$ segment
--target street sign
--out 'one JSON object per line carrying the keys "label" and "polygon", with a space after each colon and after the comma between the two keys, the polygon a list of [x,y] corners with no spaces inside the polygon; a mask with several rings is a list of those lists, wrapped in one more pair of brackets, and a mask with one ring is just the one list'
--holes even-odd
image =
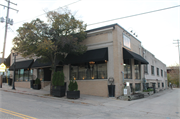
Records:
{"label": "street sign", "polygon": [[0,72],[5,72],[6,66],[4,63],[1,63],[0,68]]}
{"label": "street sign", "polygon": [[127,89],[124,89],[124,95],[127,95]]}

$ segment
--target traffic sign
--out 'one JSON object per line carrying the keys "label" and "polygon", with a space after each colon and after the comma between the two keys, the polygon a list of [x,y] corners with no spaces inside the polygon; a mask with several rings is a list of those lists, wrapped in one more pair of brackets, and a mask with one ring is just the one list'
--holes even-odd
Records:
{"label": "traffic sign", "polygon": [[4,63],[1,63],[0,68],[0,72],[5,72],[6,66]]}

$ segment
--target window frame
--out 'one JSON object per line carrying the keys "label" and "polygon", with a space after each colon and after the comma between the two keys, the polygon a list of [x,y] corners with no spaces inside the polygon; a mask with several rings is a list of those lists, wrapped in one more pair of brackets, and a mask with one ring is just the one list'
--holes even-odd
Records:
{"label": "window frame", "polygon": [[151,75],[155,75],[154,68],[153,64],[152,66],[151,64]]}

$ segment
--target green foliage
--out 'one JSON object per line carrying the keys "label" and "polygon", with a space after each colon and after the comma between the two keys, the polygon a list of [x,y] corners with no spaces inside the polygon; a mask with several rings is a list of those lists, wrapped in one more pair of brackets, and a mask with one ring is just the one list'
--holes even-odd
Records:
{"label": "green foliage", "polygon": [[53,86],[57,86],[57,74],[58,73],[54,72],[52,80],[52,84]]}
{"label": "green foliage", "polygon": [[61,70],[61,72],[57,72],[57,76],[58,82],[57,81],[58,86],[64,86],[64,74]]}
{"label": "green foliage", "polygon": [[178,65],[176,66],[171,66],[168,74],[167,73],[168,84],[171,83],[171,84],[176,86],[179,87],[179,66]]}
{"label": "green foliage", "polygon": [[78,89],[78,85],[76,81],[70,80],[70,82],[68,86],[69,91],[77,91]]}
{"label": "green foliage", "polygon": [[143,92],[149,92],[154,90],[152,89],[146,89],[148,90],[143,90]]}
{"label": "green foliage", "polygon": [[57,71],[59,72],[54,72],[52,80],[52,85],[55,86],[64,86],[64,74],[61,70],[61,72]]}
{"label": "green foliage", "polygon": [[69,10],[63,11],[62,9],[61,13],[55,12],[57,11],[52,11],[47,13],[48,23],[46,23],[43,21],[39,19],[34,20],[29,23],[24,23],[22,27],[20,27],[17,31],[17,35],[13,40],[13,45],[14,43],[13,49],[21,54],[21,56],[31,58],[35,56],[37,57],[41,57],[44,63],[45,62],[51,62],[52,64],[51,66],[52,72],[55,72],[55,61],[57,60],[63,62],[64,62],[66,56],[70,53],[79,54],[84,53],[87,49],[86,45],[83,45],[81,42],[86,39],[87,35],[85,31],[86,29],[86,24],[83,24],[83,21],[81,21],[75,18]]}
{"label": "green foliage", "polygon": [[74,83],[74,90],[77,91],[78,89],[78,85],[76,81]]}
{"label": "green foliage", "polygon": [[35,84],[39,85],[37,84],[41,84],[41,82],[39,78],[36,78],[35,83]]}

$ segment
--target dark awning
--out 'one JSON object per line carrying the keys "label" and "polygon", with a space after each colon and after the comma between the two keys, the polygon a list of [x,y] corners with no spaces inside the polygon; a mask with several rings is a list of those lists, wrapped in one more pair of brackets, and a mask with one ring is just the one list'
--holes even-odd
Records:
{"label": "dark awning", "polygon": [[[34,60],[25,60],[27,61],[16,62],[16,70],[19,69],[25,69],[30,68]],[[10,66],[9,70],[14,70],[14,63]]]}
{"label": "dark awning", "polygon": [[69,64],[83,63],[92,61],[96,62],[99,61],[103,61],[107,60],[108,62],[108,48],[101,48],[103,49],[90,50],[85,52],[84,54],[80,55],[68,54],[68,56],[66,58],[66,63]]}
{"label": "dark awning", "polygon": [[[39,60],[42,60],[40,59],[36,59],[32,66],[30,67],[32,68],[36,68],[41,67],[39,68],[46,67],[51,67],[52,62],[51,64],[51,62],[47,62],[45,63]],[[55,62],[55,65],[58,65],[59,63],[59,61],[57,59]]]}
{"label": "dark awning", "polygon": [[141,62],[141,64],[149,64],[148,61],[147,61],[141,56],[140,55],[128,50],[124,48],[123,49],[123,59],[134,59]]}

